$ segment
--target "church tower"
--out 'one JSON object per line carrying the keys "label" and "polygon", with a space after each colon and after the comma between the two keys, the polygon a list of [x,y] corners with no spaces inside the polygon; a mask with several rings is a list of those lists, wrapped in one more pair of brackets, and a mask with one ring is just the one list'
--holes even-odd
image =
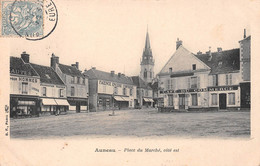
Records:
{"label": "church tower", "polygon": [[151,48],[150,45],[150,41],[148,31],[147,31],[145,44],[145,48],[144,48],[141,62],[141,66],[140,77],[147,83],[153,82],[152,81],[154,77],[154,61]]}

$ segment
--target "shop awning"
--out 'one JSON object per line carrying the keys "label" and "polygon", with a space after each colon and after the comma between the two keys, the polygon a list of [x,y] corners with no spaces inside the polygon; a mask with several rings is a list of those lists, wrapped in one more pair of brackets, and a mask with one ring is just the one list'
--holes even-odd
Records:
{"label": "shop awning", "polygon": [[57,104],[58,105],[65,106],[69,106],[69,104],[67,100],[65,99],[55,99],[55,100]]}
{"label": "shop awning", "polygon": [[45,105],[57,105],[57,104],[54,99],[42,98],[42,104]]}
{"label": "shop awning", "polygon": [[125,101],[122,97],[118,96],[114,96],[114,99],[118,101]]}
{"label": "shop awning", "polygon": [[145,102],[150,102],[149,98],[143,98]]}
{"label": "shop awning", "polygon": [[130,98],[128,97],[121,97],[125,100],[123,101],[130,101]]}
{"label": "shop awning", "polygon": [[154,100],[152,99],[148,99],[151,101],[149,102],[154,102]]}

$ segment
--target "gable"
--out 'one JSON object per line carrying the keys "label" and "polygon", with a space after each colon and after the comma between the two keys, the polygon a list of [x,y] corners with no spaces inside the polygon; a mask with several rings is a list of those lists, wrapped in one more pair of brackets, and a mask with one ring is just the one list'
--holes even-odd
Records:
{"label": "gable", "polygon": [[204,63],[199,59],[192,53],[182,46],[180,46],[165,65],[160,72],[160,74],[169,72],[169,68],[172,68],[172,72],[178,72],[187,71],[191,71],[192,69],[192,65],[195,64],[196,66],[196,70],[209,70],[210,68]]}

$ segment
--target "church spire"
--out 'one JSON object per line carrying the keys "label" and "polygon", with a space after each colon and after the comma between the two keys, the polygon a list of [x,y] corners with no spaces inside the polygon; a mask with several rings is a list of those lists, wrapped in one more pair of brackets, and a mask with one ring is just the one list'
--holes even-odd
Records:
{"label": "church spire", "polygon": [[145,45],[145,49],[150,49],[150,42],[148,30],[148,26],[147,28],[146,39]]}

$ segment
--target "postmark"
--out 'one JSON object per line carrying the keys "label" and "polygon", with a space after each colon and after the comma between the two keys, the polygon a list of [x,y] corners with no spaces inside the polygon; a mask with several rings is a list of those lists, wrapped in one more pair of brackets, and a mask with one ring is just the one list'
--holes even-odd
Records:
{"label": "postmark", "polygon": [[1,37],[20,37],[25,38],[28,40],[40,40],[45,38],[49,36],[53,32],[57,25],[58,19],[58,14],[57,9],[55,5],[52,0],[17,0],[13,1],[7,0],[3,0],[1,3],[1,17],[2,15],[1,24]]}

